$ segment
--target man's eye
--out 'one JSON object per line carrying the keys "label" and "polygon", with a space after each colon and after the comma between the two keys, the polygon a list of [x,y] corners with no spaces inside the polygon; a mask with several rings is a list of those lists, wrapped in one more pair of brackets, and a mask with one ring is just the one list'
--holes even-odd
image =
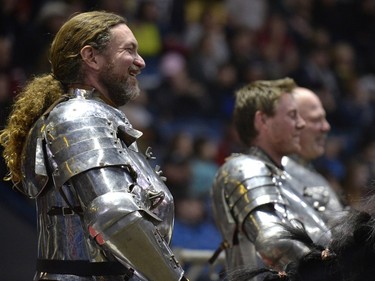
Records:
{"label": "man's eye", "polygon": [[131,48],[125,48],[125,50],[129,53],[133,54],[135,52],[135,48],[129,47]]}

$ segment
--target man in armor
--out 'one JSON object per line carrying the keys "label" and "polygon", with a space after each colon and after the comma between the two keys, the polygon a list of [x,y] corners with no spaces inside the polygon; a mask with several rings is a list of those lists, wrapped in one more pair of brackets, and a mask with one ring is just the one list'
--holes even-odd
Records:
{"label": "man in armor", "polygon": [[186,280],[182,269],[169,247],[172,231],[174,216],[173,198],[159,175],[160,170],[151,168],[147,159],[153,156],[149,150],[143,155],[138,151],[136,142],[142,133],[133,128],[124,114],[116,108],[128,102],[140,93],[136,77],[145,66],[145,62],[137,52],[138,44],[125,19],[112,13],[93,11],[76,15],[66,22],[55,36],[51,46],[50,58],[52,73],[36,77],[25,87],[16,100],[6,128],[1,132],[0,140],[4,148],[4,157],[10,171],[9,176],[19,191],[36,200],[38,231],[38,248],[37,271],[33,280],[86,281],[103,280]]}
{"label": "man in armor", "polygon": [[244,266],[254,268],[265,266],[277,270],[282,270],[291,261],[303,256],[309,249],[301,243],[292,239],[284,239],[289,234],[283,224],[304,229],[314,241],[324,245],[329,241],[331,235],[328,227],[322,217],[323,210],[317,210],[305,197],[300,183],[285,172],[281,163],[283,156],[298,152],[300,148],[300,134],[305,124],[299,113],[296,103],[291,93],[296,86],[293,80],[288,78],[271,81],[256,81],[237,90],[233,119],[238,135],[247,148],[245,153],[234,154],[228,157],[217,173],[212,189],[213,211],[215,220],[224,240],[221,247],[226,253],[227,270],[231,271]]}
{"label": "man in armor", "polygon": [[325,142],[331,127],[326,118],[326,113],[318,96],[312,91],[306,88],[301,87],[297,87],[292,92],[299,111],[306,124],[304,129],[300,132],[300,143],[301,149],[296,153],[292,155],[283,157],[282,161],[285,171],[295,178],[301,181],[302,186],[305,197],[310,199],[315,208],[323,211],[323,217],[328,220],[332,219],[336,215],[340,215],[345,208],[345,205],[338,190],[333,188],[323,176],[317,172],[312,163],[312,161],[323,155],[325,151]]}

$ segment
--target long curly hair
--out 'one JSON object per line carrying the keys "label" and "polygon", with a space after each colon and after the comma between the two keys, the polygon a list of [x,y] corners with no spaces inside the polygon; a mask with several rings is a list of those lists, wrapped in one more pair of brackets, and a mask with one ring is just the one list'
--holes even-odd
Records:
{"label": "long curly hair", "polygon": [[24,143],[30,129],[35,122],[50,105],[64,94],[61,83],[50,74],[41,76],[36,77],[28,84],[16,98],[11,114],[9,115],[7,127],[1,131],[0,138],[0,144],[4,147],[3,156],[6,164],[9,170],[9,173],[5,180],[11,180],[16,184],[22,180],[20,168],[21,168],[21,156]]}
{"label": "long curly hair", "polygon": [[9,172],[5,179],[17,184],[22,181],[21,164],[22,150],[29,131],[40,116],[55,102],[60,99],[69,85],[75,83],[82,83],[84,78],[81,67],[82,62],[80,52],[84,46],[89,45],[101,52],[105,50],[111,38],[110,29],[119,24],[126,24],[126,19],[118,15],[112,13],[100,11],[93,11],[75,15],[63,25],[56,35],[51,45],[50,54],[50,61],[52,69],[52,73],[34,77],[16,97],[11,113],[8,118],[6,128],[0,132],[0,144],[4,147],[3,156]]}

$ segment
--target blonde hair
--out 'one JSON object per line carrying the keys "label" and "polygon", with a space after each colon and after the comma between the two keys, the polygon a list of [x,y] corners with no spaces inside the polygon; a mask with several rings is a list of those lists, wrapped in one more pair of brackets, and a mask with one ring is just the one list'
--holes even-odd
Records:
{"label": "blonde hair", "polygon": [[83,81],[83,73],[81,73],[81,62],[80,51],[84,46],[89,45],[100,51],[105,50],[111,38],[110,29],[119,24],[126,24],[126,20],[122,17],[112,13],[97,11],[92,11],[76,15],[66,22],[57,33],[52,43],[50,53],[50,61],[52,68],[52,74],[46,74],[33,78],[20,93],[15,100],[11,114],[9,115],[6,128],[0,132],[0,144],[4,147],[3,156],[9,171],[9,173],[4,180],[12,180],[15,185],[22,180],[21,167],[21,160],[22,150],[27,136],[33,125],[42,114],[55,102],[61,98],[67,85]]}

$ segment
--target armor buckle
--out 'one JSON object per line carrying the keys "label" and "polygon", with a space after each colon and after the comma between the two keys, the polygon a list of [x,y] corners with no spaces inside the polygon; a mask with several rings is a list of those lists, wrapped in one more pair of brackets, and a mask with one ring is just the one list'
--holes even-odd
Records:
{"label": "armor buckle", "polygon": [[75,213],[74,210],[68,207],[62,207],[62,214],[63,216],[72,215]]}

